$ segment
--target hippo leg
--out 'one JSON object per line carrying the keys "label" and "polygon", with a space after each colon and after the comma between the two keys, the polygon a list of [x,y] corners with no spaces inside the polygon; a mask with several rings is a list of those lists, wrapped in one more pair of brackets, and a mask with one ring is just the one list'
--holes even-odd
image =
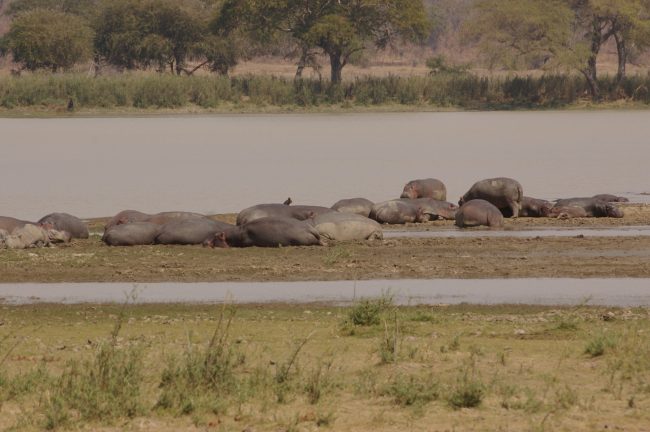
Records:
{"label": "hippo leg", "polygon": [[514,201],[508,201],[508,204],[512,211],[512,218],[519,218],[520,204]]}

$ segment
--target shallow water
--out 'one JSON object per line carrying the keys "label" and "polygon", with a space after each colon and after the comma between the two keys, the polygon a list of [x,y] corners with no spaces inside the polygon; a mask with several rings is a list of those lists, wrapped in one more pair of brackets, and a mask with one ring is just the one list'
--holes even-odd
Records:
{"label": "shallow water", "polygon": [[361,298],[378,297],[389,293],[398,304],[504,304],[574,305],[581,304],[612,306],[650,306],[650,279],[559,279],[469,279],[337,281],[319,282],[234,282],[208,283],[165,283],[143,284],[115,283],[14,284],[0,284],[0,303],[13,304],[54,303],[103,303],[124,302],[128,294],[135,290],[137,303],[154,303],[175,302],[208,303],[231,301],[238,303],[303,303],[322,302],[338,304],[348,304]]}
{"label": "shallow water", "polygon": [[629,237],[650,236],[650,226],[624,226],[626,227],[606,228],[546,228],[519,230],[493,230],[480,228],[476,229],[452,229],[423,231],[401,230],[384,230],[384,238],[474,238],[497,237],[532,238],[539,237],[575,237],[579,236],[590,237]]}
{"label": "shallow water", "polygon": [[132,118],[0,119],[2,157],[0,161],[0,214],[33,220],[53,211],[66,211],[82,217],[108,216],[130,207],[144,211],[183,210],[210,213],[234,212],[260,202],[281,202],[290,195],[296,203],[330,205],[341,198],[361,196],[377,201],[395,198],[409,179],[437,176],[447,184],[449,200],[454,201],[478,179],[505,175],[520,180],[527,195],[548,199],[606,193],[626,195],[634,201],[649,201],[650,183],[646,165],[650,157],[650,111],[600,112],[435,113],[321,115],[238,115]]}

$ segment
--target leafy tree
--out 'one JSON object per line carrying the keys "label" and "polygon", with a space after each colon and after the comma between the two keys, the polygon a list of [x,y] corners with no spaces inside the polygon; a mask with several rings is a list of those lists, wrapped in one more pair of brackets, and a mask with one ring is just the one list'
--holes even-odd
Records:
{"label": "leafy tree", "polygon": [[603,45],[612,37],[616,38],[619,57],[619,81],[625,76],[625,65],[628,60],[628,45],[643,47],[650,43],[649,12],[647,0],[480,0],[477,4],[472,18],[467,23],[467,40],[476,42],[487,56],[491,65],[500,64],[513,68],[529,65],[542,65],[547,68],[558,67],[577,70],[583,74],[589,85],[593,99],[598,99],[600,95],[597,78],[597,58]]}
{"label": "leafy tree", "polygon": [[7,12],[8,15],[16,15],[22,12],[35,9],[47,9],[55,11],[64,12],[76,15],[87,17],[91,16],[97,4],[97,0],[13,0],[9,5]]}
{"label": "leafy tree", "polygon": [[30,70],[43,69],[49,69],[54,72],[63,69],[69,69],[77,63],[89,60],[92,55],[93,32],[86,20],[73,14],[37,8],[23,12],[14,19],[8,32],[2,39],[2,52],[11,54],[15,62],[21,64],[23,68]]}
{"label": "leafy tree", "polygon": [[354,54],[372,45],[383,49],[398,38],[406,40],[421,40],[429,35],[430,25],[422,0],[388,0],[380,2],[373,0],[226,0],[222,10],[221,18],[223,27],[236,28],[241,25],[253,33],[258,40],[270,43],[277,37],[277,33],[288,33],[302,51],[300,68],[311,55],[311,49],[318,48],[330,58],[331,80],[335,84],[341,81],[343,68]]}

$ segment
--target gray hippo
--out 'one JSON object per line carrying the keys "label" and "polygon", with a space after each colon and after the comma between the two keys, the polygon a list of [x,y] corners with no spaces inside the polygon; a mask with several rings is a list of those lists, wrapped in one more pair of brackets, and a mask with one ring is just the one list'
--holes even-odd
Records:
{"label": "gray hippo", "polygon": [[320,236],[329,240],[341,241],[362,240],[379,240],[383,239],[383,234],[381,226],[376,221],[360,215],[351,213],[331,212],[316,216],[311,222],[320,234]]}
{"label": "gray hippo", "polygon": [[374,204],[373,202],[367,199],[363,198],[353,198],[351,199],[343,199],[336,202],[331,208],[332,209],[344,213],[348,213],[360,215],[365,217],[369,216],[371,211]]}
{"label": "gray hippo", "polygon": [[[524,196],[521,203],[521,208],[519,214],[520,217],[548,217],[551,209],[554,204],[548,201]],[[512,210],[509,208],[502,208],[500,209],[504,217],[512,217]]]}
{"label": "gray hippo", "polygon": [[176,219],[195,219],[206,218],[206,216],[201,214],[196,213],[179,211],[163,212],[155,214],[149,214],[134,210],[123,210],[108,221],[104,229],[105,233],[114,226],[136,222],[148,222],[161,225]]}
{"label": "gray hippo", "polygon": [[428,220],[429,216],[425,214],[422,208],[411,200],[396,199],[396,200],[385,201],[374,205],[370,214],[370,218],[382,224],[402,224],[416,222],[424,222]]}
{"label": "gray hippo", "polygon": [[265,217],[254,220],[243,225],[233,227],[217,234],[211,239],[204,242],[204,246],[215,247],[250,247],[254,246],[263,247],[296,246],[324,245],[318,232],[310,223],[290,218]]}
{"label": "gray hippo", "polygon": [[80,219],[72,215],[65,213],[52,213],[46,216],[45,216],[38,221],[39,224],[46,225],[51,225],[55,230],[70,232],[71,238],[87,239],[89,236],[88,226]]}
{"label": "gray hippo", "polygon": [[16,228],[10,233],[6,230],[0,230],[0,245],[12,249],[21,249],[37,247],[44,247],[49,246],[55,243],[66,243],[70,241],[70,235],[68,232],[51,229],[46,229],[41,226],[33,224],[25,224],[24,226]]}
{"label": "gray hippo", "polygon": [[329,208],[317,206],[274,204],[259,204],[243,210],[237,215],[236,225],[243,225],[260,218],[270,217],[279,218],[289,218],[299,220],[307,220],[321,214],[335,211]]}
{"label": "gray hippo", "polygon": [[552,218],[566,219],[575,218],[581,218],[588,217],[587,213],[583,207],[565,206],[557,206],[557,205],[550,209],[548,216]]}
{"label": "gray hippo", "polygon": [[421,207],[423,213],[428,216],[428,220],[438,220],[436,219],[454,220],[458,206],[452,203],[431,198],[420,198],[416,199],[401,199],[401,200],[415,205]]}
{"label": "gray hippo", "polygon": [[501,212],[494,204],[482,199],[474,199],[463,203],[456,213],[455,225],[461,228],[479,226],[484,225],[493,228],[498,228],[503,226],[503,220],[504,218]]}
{"label": "gray hippo", "polygon": [[6,231],[10,234],[16,229],[24,226],[28,224],[32,224],[36,225],[36,223],[18,219],[12,217],[0,216],[0,228]]}
{"label": "gray hippo", "polygon": [[620,218],[624,217],[624,212],[614,204],[595,198],[571,198],[567,199],[561,199],[556,202],[555,207],[576,207],[583,208],[586,213],[586,217],[607,217]]}
{"label": "gray hippo", "polygon": [[407,183],[404,187],[400,198],[416,199],[417,198],[431,198],[442,201],[446,201],[446,188],[443,182],[439,180],[431,178],[423,179],[413,180]]}
{"label": "gray hippo", "polygon": [[595,199],[602,200],[608,202],[629,202],[629,199],[625,197],[618,196],[610,194],[599,194],[592,197]]}
{"label": "gray hippo", "polygon": [[155,243],[156,238],[160,232],[162,227],[161,225],[149,222],[144,222],[138,221],[114,226],[106,231],[102,239],[107,245],[114,246],[150,245]]}
{"label": "gray hippo", "polygon": [[474,184],[465,195],[463,195],[459,201],[460,206],[471,200],[478,199],[482,199],[491,203],[500,209],[509,209],[513,218],[518,218],[523,196],[523,189],[520,183],[513,179],[507,178],[493,178],[479,181]]}
{"label": "gray hippo", "polygon": [[139,211],[133,210],[123,210],[111,218],[106,224],[104,228],[105,233],[109,230],[115,226],[135,222],[142,222],[147,220],[151,215]]}
{"label": "gray hippo", "polygon": [[174,244],[179,245],[192,245],[203,244],[203,242],[213,237],[216,233],[221,232],[234,227],[234,225],[205,218],[199,218],[195,219],[178,219],[170,221],[162,226],[159,233],[155,239],[155,244],[161,244],[170,245]]}

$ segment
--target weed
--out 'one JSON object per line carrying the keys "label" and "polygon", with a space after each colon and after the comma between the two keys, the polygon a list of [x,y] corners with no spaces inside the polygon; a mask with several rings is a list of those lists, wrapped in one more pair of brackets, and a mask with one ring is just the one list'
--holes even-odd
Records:
{"label": "weed", "polygon": [[423,405],[431,401],[438,400],[440,393],[439,383],[430,375],[425,377],[413,375],[403,376],[405,375],[397,375],[383,390],[382,395],[389,396],[392,398],[395,404],[403,406],[414,406]]}
{"label": "weed", "polygon": [[348,322],[356,326],[369,326],[381,324],[381,314],[388,308],[393,305],[393,297],[389,294],[383,294],[380,298],[374,299],[363,299],[356,303],[348,312],[347,321]]}
{"label": "weed", "polygon": [[310,404],[316,404],[320,400],[325,389],[329,386],[330,376],[329,376],[333,362],[329,361],[324,363],[320,362],[308,376],[305,386],[305,390]]}
{"label": "weed", "polygon": [[603,334],[599,334],[588,341],[584,352],[591,357],[596,357],[601,356],[605,353],[606,349],[612,348],[616,345],[616,341],[611,337]]}
{"label": "weed", "polygon": [[384,334],[380,339],[378,348],[380,359],[382,364],[396,362],[398,359],[398,351],[401,344],[401,341],[399,325],[397,314],[397,310],[393,310],[393,319],[389,328],[388,322],[384,319]]}
{"label": "weed", "polygon": [[342,261],[350,260],[351,254],[349,249],[341,245],[337,245],[328,249],[326,254],[324,258],[324,264],[328,266],[332,266]]}

